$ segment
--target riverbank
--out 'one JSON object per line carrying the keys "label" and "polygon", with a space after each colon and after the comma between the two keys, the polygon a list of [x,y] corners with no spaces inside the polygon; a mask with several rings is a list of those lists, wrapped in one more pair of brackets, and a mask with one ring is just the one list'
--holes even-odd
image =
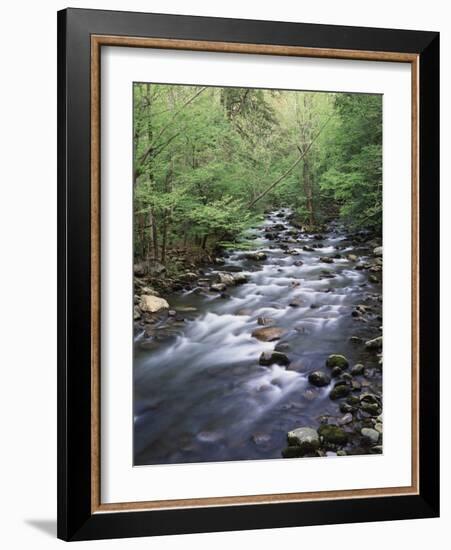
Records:
{"label": "riverbank", "polygon": [[322,233],[310,233],[293,225],[288,209],[269,214],[260,227],[250,232],[249,236],[255,243],[255,250],[230,252],[199,269],[186,269],[177,280],[165,281],[162,265],[148,275],[139,265],[135,270],[135,359],[134,364],[135,464],[142,464],[376,453],[382,452],[382,299],[381,295],[382,251],[380,244],[363,232],[348,234],[338,224],[330,223]]}

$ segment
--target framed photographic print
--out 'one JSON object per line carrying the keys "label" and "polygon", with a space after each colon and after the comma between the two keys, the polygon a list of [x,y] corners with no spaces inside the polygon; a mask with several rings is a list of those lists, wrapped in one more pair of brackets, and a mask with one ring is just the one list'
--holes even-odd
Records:
{"label": "framed photographic print", "polygon": [[74,540],[432,517],[439,514],[438,270],[439,34],[430,32],[70,9],[58,13],[59,129],[59,230],[58,537]]}

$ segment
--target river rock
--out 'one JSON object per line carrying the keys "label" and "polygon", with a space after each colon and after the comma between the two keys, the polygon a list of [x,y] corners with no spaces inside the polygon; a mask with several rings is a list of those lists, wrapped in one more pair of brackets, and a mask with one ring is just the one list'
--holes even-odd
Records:
{"label": "river rock", "polygon": [[342,370],[340,367],[337,366],[333,368],[331,372],[331,376],[334,378],[336,378],[341,375],[343,371]]}
{"label": "river rock", "polygon": [[320,442],[319,436],[317,431],[312,428],[308,427],[299,427],[287,433],[287,438],[289,446],[293,446],[298,447],[301,456],[306,455],[304,454],[315,452],[319,448]]}
{"label": "river rock", "polygon": [[356,262],[358,258],[357,257],[355,254],[348,254],[347,257],[349,261]]}
{"label": "river rock", "polygon": [[268,342],[280,339],[280,338],[285,332],[285,330],[279,327],[265,327],[263,328],[255,329],[251,335],[256,338],[262,341]]}
{"label": "river rock", "polygon": [[379,247],[374,248],[373,253],[376,256],[382,256],[383,254],[383,247],[381,246]]}
{"label": "river rock", "polygon": [[365,342],[365,346],[367,349],[374,350],[380,350],[382,349],[383,341],[383,337],[381,336],[370,340],[369,340]]}
{"label": "river rock", "polygon": [[341,412],[347,414],[355,411],[354,407],[353,407],[347,403],[343,402],[341,404],[340,402],[339,408]]}
{"label": "river rock", "polygon": [[141,289],[141,293],[143,294],[147,294],[155,296],[160,296],[159,292],[155,290],[151,287],[147,286],[143,286]]}
{"label": "river rock", "polygon": [[367,393],[364,393],[360,396],[359,401],[362,402],[377,404],[379,405],[380,403],[380,399],[375,395],[371,393],[365,392]]}
{"label": "river rock", "polygon": [[338,425],[345,425],[350,423],[353,421],[353,417],[351,413],[349,412],[347,413],[337,421]]}
{"label": "river rock", "polygon": [[329,395],[330,400],[335,400],[348,396],[350,392],[351,391],[349,386],[340,384],[341,385],[336,385],[331,391]]}
{"label": "river rock", "polygon": [[260,316],[262,317],[258,317],[257,321],[258,325],[264,326],[271,325],[275,322],[274,319],[268,317],[264,317]]}
{"label": "river rock", "polygon": [[300,458],[304,456],[305,454],[299,446],[288,446],[281,453],[283,458]]}
{"label": "river rock", "polygon": [[305,245],[302,247],[304,251],[311,252],[315,251],[314,250],[314,248],[310,246],[306,245]]}
{"label": "river rock", "polygon": [[343,369],[347,368],[349,364],[348,361],[345,356],[337,354],[332,354],[327,358],[326,362],[326,366],[330,368],[333,368],[337,366]]}
{"label": "river rock", "polygon": [[160,275],[166,271],[166,267],[162,264],[156,261],[155,261],[148,263],[148,273],[153,276],[158,276]]}
{"label": "river rock", "polygon": [[187,271],[189,272],[186,272],[182,275],[181,276],[182,279],[188,281],[195,281],[198,277],[198,275],[196,273]]}
{"label": "river rock", "polygon": [[244,284],[248,282],[248,277],[246,274],[242,273],[235,273],[237,274],[233,275],[233,280],[235,285],[239,285]]}
{"label": "river rock", "polygon": [[144,265],[145,264],[139,263],[134,265],[134,275],[138,277],[141,277],[146,275],[147,271]]}
{"label": "river rock", "polygon": [[345,445],[348,441],[348,434],[341,428],[339,426],[327,424],[322,424],[318,429],[318,433],[323,439],[325,443],[336,445]]}
{"label": "river rock", "polygon": [[295,307],[300,307],[303,305],[303,301],[299,298],[294,298],[289,302],[289,306],[292,307],[297,308]]}
{"label": "river rock", "polygon": [[301,260],[297,260],[293,262],[293,265],[297,267],[298,267],[302,266],[304,262]]}
{"label": "river rock", "polygon": [[327,257],[321,257],[320,256],[319,261],[323,263],[327,263],[329,264],[334,263],[334,262],[333,258]]}
{"label": "river rock", "polygon": [[135,321],[140,319],[141,317],[141,311],[139,307],[138,306],[134,306],[134,319]]}
{"label": "river rock", "polygon": [[265,253],[261,252],[254,252],[252,253],[248,253],[244,256],[249,260],[262,261],[267,259],[267,255]]}
{"label": "river rock", "polygon": [[169,304],[165,299],[154,296],[148,295],[141,295],[140,308],[143,312],[155,313],[160,311],[164,309],[169,309]]}
{"label": "river rock", "polygon": [[320,387],[328,385],[330,382],[330,377],[326,374],[320,371],[314,371],[309,374],[308,379],[311,384],[315,386]]}
{"label": "river rock", "polygon": [[224,285],[226,286],[230,286],[235,284],[234,277],[232,274],[223,272],[219,272],[217,275],[219,280],[219,283]]}
{"label": "river rock", "polygon": [[292,349],[290,345],[286,342],[279,342],[275,345],[274,350],[277,351],[284,353],[290,352]]}
{"label": "river rock", "polygon": [[372,416],[378,416],[380,412],[380,408],[378,404],[376,403],[371,403],[364,401],[362,401],[360,406],[361,406],[362,411],[363,410]]}
{"label": "river rock", "polygon": [[264,352],[260,355],[259,362],[260,365],[269,366],[273,364],[277,364],[279,365],[286,366],[290,364],[289,358],[283,353],[276,351],[268,351]]}
{"label": "river rock", "polygon": [[352,366],[350,370],[351,375],[354,376],[358,376],[363,375],[364,371],[364,365],[362,364],[357,364],[353,366]]}
{"label": "river rock", "polygon": [[361,434],[366,442],[367,442],[372,445],[376,445],[378,443],[380,435],[379,432],[372,428],[362,428],[361,430]]}
{"label": "river rock", "polygon": [[217,292],[221,292],[225,291],[227,287],[226,286],[224,283],[215,283],[210,286],[210,289]]}

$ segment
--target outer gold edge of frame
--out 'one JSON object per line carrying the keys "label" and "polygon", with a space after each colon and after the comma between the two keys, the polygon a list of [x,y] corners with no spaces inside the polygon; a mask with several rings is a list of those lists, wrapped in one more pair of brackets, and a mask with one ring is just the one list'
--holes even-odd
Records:
{"label": "outer gold edge of frame", "polygon": [[[419,304],[418,300],[419,280],[419,236],[418,205],[419,195],[418,145],[419,71],[418,55],[395,52],[382,52],[252,44],[99,35],[91,35],[91,294],[91,440],[91,512],[96,513],[192,508],[211,506],[243,505],[335,500],[345,498],[384,497],[406,495],[415,495],[419,493],[419,424],[418,420],[419,410],[418,384],[419,380]],[[100,492],[100,47],[108,46],[137,47],[272,55],[401,62],[411,63],[412,71],[412,481],[411,486],[371,489],[238,496],[165,500],[138,502],[101,503]]]}

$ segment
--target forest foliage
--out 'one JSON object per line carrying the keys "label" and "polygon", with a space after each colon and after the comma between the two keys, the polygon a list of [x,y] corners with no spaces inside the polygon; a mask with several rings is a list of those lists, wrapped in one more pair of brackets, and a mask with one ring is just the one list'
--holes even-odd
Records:
{"label": "forest foliage", "polygon": [[382,98],[378,95],[283,91],[240,88],[224,88],[136,83],[134,89],[134,247],[136,260],[168,263],[174,254],[198,257],[210,250],[237,244],[246,229],[258,222],[264,210],[283,206],[293,208],[298,223],[313,229],[332,219],[338,219],[355,229],[380,230],[382,219]]}

